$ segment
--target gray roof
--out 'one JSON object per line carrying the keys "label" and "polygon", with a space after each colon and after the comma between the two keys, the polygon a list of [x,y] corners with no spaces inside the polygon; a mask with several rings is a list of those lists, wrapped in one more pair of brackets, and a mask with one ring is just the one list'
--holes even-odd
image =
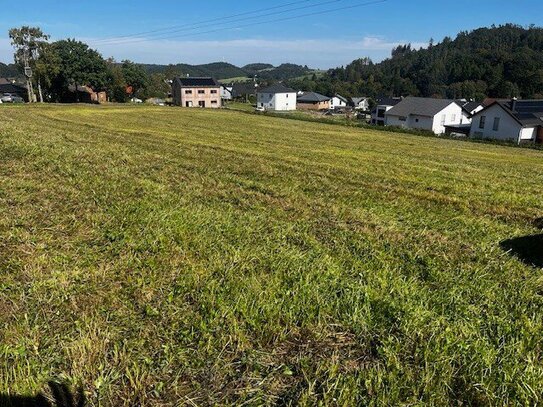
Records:
{"label": "gray roof", "polygon": [[388,115],[401,116],[416,115],[430,117],[434,116],[453,103],[458,103],[453,100],[447,99],[438,99],[414,97],[407,97],[387,112]]}
{"label": "gray roof", "polygon": [[330,100],[330,98],[321,94],[314,92],[308,92],[297,98],[297,101],[303,103],[314,103],[325,102]]}
{"label": "gray roof", "polygon": [[377,99],[377,105],[380,106],[394,106],[401,102],[404,99],[400,98],[394,98],[385,97]]}
{"label": "gray roof", "polygon": [[276,83],[272,85],[263,89],[259,90],[258,93],[268,93],[272,94],[285,93],[296,93],[296,91],[286,86],[281,83]]}

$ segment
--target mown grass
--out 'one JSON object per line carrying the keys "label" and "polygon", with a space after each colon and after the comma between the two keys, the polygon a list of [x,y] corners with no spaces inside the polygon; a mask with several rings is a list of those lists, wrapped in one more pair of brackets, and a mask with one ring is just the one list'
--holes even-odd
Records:
{"label": "mown grass", "polygon": [[500,241],[539,232],[532,221],[543,216],[543,152],[358,129],[224,111],[125,106],[1,106],[0,117],[0,393],[29,394],[38,391],[50,377],[83,386],[91,406],[224,405],[533,405],[542,402],[543,282],[541,271],[502,251]]}

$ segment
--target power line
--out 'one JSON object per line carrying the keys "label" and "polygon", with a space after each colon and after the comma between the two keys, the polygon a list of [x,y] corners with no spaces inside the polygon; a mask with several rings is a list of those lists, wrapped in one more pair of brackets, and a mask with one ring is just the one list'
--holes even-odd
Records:
{"label": "power line", "polygon": [[301,1],[296,1],[280,5],[255,10],[241,13],[204,20],[189,24],[177,25],[154,30],[114,37],[97,40],[94,42],[97,43],[106,42],[119,40],[146,35],[159,33],[166,34],[173,30],[176,30],[182,28],[189,28],[201,24],[233,19],[233,18],[245,16],[278,9],[309,2],[312,0],[303,0]]}
{"label": "power line", "polygon": [[[287,10],[274,11],[274,12],[236,19],[220,25],[225,25],[249,20],[253,20],[256,18],[260,18],[273,16],[283,14],[290,13],[294,11],[302,10],[310,8],[315,8],[343,1],[345,0],[326,0],[309,6],[290,8]],[[145,40],[150,40],[152,39],[157,40],[171,38],[171,35],[186,31],[202,30],[200,29],[217,25],[213,23],[209,23],[202,25],[179,29],[170,31],[170,32],[158,34],[158,36],[154,35],[145,38]],[[136,38],[132,39],[129,39],[117,41],[108,41],[103,42],[99,45],[110,45],[112,44],[117,45],[134,42],[140,42],[141,38]],[[219,27],[218,31],[225,29]],[[303,1],[302,3],[307,3],[307,1]]]}
{"label": "power line", "polygon": [[146,42],[152,40],[162,40],[191,37],[201,35],[229,30],[233,30],[263,24],[287,21],[307,17],[318,15],[328,14],[340,11],[348,10],[372,5],[381,4],[386,2],[389,0],[375,0],[367,2],[337,8],[318,11],[310,13],[306,13],[293,16],[274,19],[264,21],[260,21],[232,27],[227,27],[211,30],[189,34],[168,36],[159,38],[141,38],[123,42],[116,43],[114,42],[106,44],[99,44],[102,45],[111,45],[126,44]]}

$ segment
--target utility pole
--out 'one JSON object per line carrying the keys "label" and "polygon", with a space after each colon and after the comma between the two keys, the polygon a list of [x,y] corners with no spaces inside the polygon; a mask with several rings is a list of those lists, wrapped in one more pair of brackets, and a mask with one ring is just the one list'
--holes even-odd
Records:
{"label": "utility pole", "polygon": [[26,49],[24,49],[24,65],[25,63],[24,71],[27,83],[27,87],[29,103],[33,103],[34,101],[34,94],[32,80],[31,81],[32,75],[32,70],[29,64],[27,52],[29,51]]}

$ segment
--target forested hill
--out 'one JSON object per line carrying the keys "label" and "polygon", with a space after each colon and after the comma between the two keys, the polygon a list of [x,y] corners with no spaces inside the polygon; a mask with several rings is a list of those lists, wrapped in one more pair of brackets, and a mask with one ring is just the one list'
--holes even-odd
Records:
{"label": "forested hill", "polygon": [[504,26],[477,29],[471,32],[462,32],[455,39],[445,38],[441,43],[429,45],[427,49],[413,49],[410,45],[400,46],[393,50],[391,58],[376,64],[367,59],[359,59],[344,67],[331,70],[323,77],[290,82],[294,87],[313,90],[326,94],[363,95],[374,97],[379,96],[415,96],[482,99],[486,96],[506,98],[519,95],[524,98],[543,98],[543,29],[539,27],[524,28],[516,25],[509,24]]}
{"label": "forested hill", "polygon": [[217,79],[229,78],[233,77],[246,76],[246,72],[242,69],[229,63],[221,62],[212,63],[199,65],[180,64],[164,65],[143,65],[146,70],[150,73],[162,73],[172,77],[176,75],[205,76],[211,76]]}
{"label": "forested hill", "polygon": [[277,66],[260,63],[250,64],[243,67],[238,67],[232,64],[224,62],[217,62],[208,64],[196,65],[183,64],[167,65],[143,65],[148,73],[162,73],[169,77],[178,75],[203,76],[211,76],[219,80],[222,80],[235,78],[240,80],[253,78],[256,74],[261,80],[288,80],[315,72],[308,67],[292,64],[284,64]]}

